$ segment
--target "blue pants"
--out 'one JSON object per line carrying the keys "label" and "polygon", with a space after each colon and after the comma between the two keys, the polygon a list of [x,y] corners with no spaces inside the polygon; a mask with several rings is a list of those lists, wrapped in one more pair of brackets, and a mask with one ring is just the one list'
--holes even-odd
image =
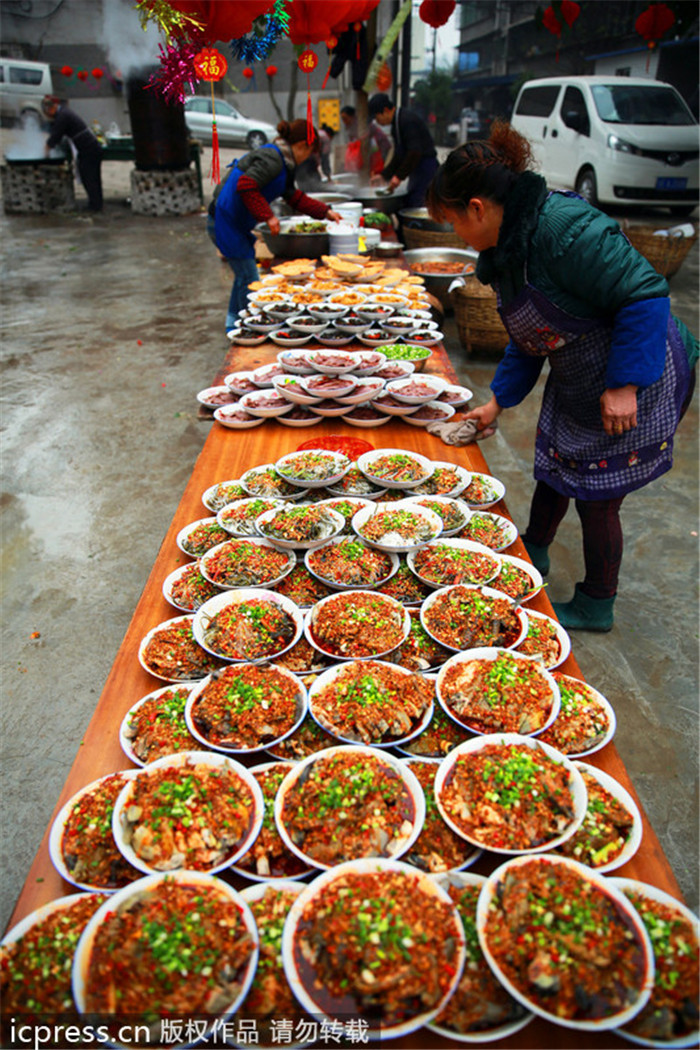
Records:
{"label": "blue pants", "polygon": [[[248,304],[247,295],[250,283],[259,279],[259,272],[254,258],[235,259],[226,257],[226,261],[233,272],[234,279],[230,297],[226,319],[226,332],[236,327],[239,311],[246,308]],[[216,243],[213,219],[210,215],[207,220],[207,233],[216,247]]]}

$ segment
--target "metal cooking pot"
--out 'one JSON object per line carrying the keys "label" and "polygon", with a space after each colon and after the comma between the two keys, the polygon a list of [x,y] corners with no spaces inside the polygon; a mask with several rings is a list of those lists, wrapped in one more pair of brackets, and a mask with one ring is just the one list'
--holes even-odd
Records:
{"label": "metal cooking pot", "polygon": [[311,198],[331,206],[337,204],[341,204],[353,201],[353,197],[347,193],[333,192],[313,192],[306,194]]}
{"label": "metal cooking pot", "polygon": [[361,201],[365,207],[369,207],[373,210],[381,211],[388,215],[398,212],[404,206],[408,195],[405,188],[398,187],[395,191],[389,191],[385,188],[372,186],[365,186],[350,190],[353,200]]}
{"label": "metal cooking pot", "polygon": [[13,167],[37,167],[45,165],[50,166],[57,166],[70,162],[70,158],[66,155],[60,156],[39,157],[29,158],[16,158],[5,155],[4,162]]}
{"label": "metal cooking pot", "polygon": [[463,264],[461,272],[438,274],[424,272],[419,268],[410,271],[423,277],[427,291],[443,301],[448,300],[451,283],[466,275],[468,266],[475,266],[479,254],[475,250],[468,248],[463,249],[434,247],[411,250],[404,252],[404,260],[409,267],[415,264],[431,262],[459,262]]}
{"label": "metal cooking pot", "polygon": [[269,250],[276,256],[286,258],[318,258],[323,254],[329,254],[330,246],[329,233],[309,233],[287,232],[287,228],[305,220],[303,216],[299,216],[294,219],[282,222],[279,234],[271,234],[267,223],[258,223],[253,230],[261,234]]}
{"label": "metal cooking pot", "polygon": [[416,207],[400,210],[399,216],[404,227],[410,227],[427,231],[437,232],[454,233],[454,229],[451,224],[439,223],[432,219],[426,207]]}

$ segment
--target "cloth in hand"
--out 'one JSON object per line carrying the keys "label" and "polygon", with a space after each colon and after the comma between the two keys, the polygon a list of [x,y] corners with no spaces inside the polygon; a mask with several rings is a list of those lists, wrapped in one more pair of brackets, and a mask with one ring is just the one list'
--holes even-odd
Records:
{"label": "cloth in hand", "polygon": [[497,426],[495,422],[479,432],[476,420],[471,419],[456,421],[436,421],[428,424],[426,429],[430,433],[439,437],[448,445],[465,445],[488,438],[495,433]]}

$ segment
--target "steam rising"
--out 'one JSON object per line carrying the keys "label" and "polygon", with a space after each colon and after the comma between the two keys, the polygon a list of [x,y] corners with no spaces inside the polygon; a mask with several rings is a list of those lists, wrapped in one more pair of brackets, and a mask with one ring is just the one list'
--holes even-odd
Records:
{"label": "steam rising", "polygon": [[[47,135],[41,130],[38,120],[33,116],[29,116],[23,119],[22,127],[13,134],[13,142],[4,153],[8,160],[32,160],[45,158],[45,146]],[[53,149],[49,156],[63,156],[63,151]]]}
{"label": "steam rising", "polygon": [[159,45],[164,41],[155,24],[149,22],[146,29],[142,29],[138,14],[130,0],[109,0],[103,7],[103,43],[111,69],[115,75],[119,73],[125,80],[130,74],[146,67],[151,67],[158,64],[160,58]]}

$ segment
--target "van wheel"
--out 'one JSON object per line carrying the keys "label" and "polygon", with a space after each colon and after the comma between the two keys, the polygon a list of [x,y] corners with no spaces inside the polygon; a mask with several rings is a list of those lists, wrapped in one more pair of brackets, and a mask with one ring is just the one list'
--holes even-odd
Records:
{"label": "van wheel", "polygon": [[578,175],[575,186],[575,190],[591,205],[595,207],[598,203],[597,194],[597,184],[594,170],[591,168],[584,168]]}

